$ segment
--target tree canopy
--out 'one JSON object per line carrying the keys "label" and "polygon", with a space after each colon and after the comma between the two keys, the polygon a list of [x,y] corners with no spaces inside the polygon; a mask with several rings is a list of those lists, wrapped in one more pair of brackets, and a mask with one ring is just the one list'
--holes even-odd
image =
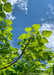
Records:
{"label": "tree canopy", "polygon": [[[52,33],[52,31],[48,31],[46,30],[42,31],[42,34],[39,30],[40,28],[40,24],[35,24],[31,26],[33,27],[29,27],[25,28],[26,33],[24,33],[18,37],[19,43],[18,41],[17,45],[20,45],[20,49],[22,52],[20,55],[18,52],[19,49],[11,46],[10,41],[12,41],[12,36],[14,35],[10,32],[13,30],[12,23],[12,21],[11,20],[6,18],[6,16],[7,18],[6,13],[11,13],[12,11],[12,7],[10,3],[8,2],[6,1],[8,0],[0,0],[0,75],[54,75],[54,55],[50,48],[46,48],[48,47],[44,44],[49,43],[47,39],[47,37],[50,37]],[[47,64],[43,63],[44,62],[47,61]],[[41,62],[42,60],[43,62]],[[46,68],[47,67],[49,68]]]}

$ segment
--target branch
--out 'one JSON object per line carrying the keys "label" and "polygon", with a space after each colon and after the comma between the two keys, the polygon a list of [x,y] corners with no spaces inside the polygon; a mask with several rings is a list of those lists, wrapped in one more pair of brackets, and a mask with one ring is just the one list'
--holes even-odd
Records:
{"label": "branch", "polygon": [[5,68],[9,67],[18,61],[20,58],[24,53],[24,52],[30,41],[30,39],[26,44],[21,54],[14,62],[12,60],[13,64],[12,62],[11,64],[0,69],[1,70],[5,69]]}

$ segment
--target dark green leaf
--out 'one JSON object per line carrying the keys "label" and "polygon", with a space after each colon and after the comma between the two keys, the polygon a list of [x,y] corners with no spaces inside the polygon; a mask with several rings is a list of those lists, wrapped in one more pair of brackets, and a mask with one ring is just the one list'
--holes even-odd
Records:
{"label": "dark green leaf", "polygon": [[10,3],[8,2],[4,4],[4,11],[9,13],[12,12],[12,7]]}

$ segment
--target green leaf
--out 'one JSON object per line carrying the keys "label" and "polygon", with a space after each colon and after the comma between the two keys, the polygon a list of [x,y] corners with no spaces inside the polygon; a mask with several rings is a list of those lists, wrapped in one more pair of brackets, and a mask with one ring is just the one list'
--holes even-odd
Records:
{"label": "green leaf", "polygon": [[32,27],[34,31],[38,31],[40,27],[40,24],[35,24],[33,25],[32,26]]}
{"label": "green leaf", "polygon": [[31,51],[31,55],[33,59],[36,59],[36,57],[34,53],[32,52]]}
{"label": "green leaf", "polygon": [[0,29],[2,29],[2,26],[0,24]]}
{"label": "green leaf", "polygon": [[2,1],[0,0],[0,4]]}
{"label": "green leaf", "polygon": [[5,20],[1,17],[0,16],[0,21],[4,21]]}
{"label": "green leaf", "polygon": [[4,12],[2,12],[4,11],[0,12],[0,17],[5,18],[6,16]]}
{"label": "green leaf", "polygon": [[48,40],[47,39],[43,37],[42,39],[41,37],[41,42],[46,43],[48,43]]}
{"label": "green leaf", "polygon": [[7,42],[7,39],[5,37],[2,42],[5,43]]}
{"label": "green leaf", "polygon": [[50,37],[52,33],[52,31],[50,31],[44,30],[42,33],[43,36],[46,37]]}
{"label": "green leaf", "polygon": [[2,48],[2,46],[4,45],[0,44],[0,48]]}
{"label": "green leaf", "polygon": [[32,30],[32,28],[30,27],[26,28],[25,29],[26,32],[31,32]]}
{"label": "green leaf", "polygon": [[23,42],[24,41],[20,41],[16,44],[19,45],[21,44],[22,46]]}
{"label": "green leaf", "polygon": [[26,34],[24,33],[21,35],[20,35],[18,39],[22,39],[26,38]]}
{"label": "green leaf", "polygon": [[6,19],[5,22],[7,24],[12,24],[12,21],[8,19]]}
{"label": "green leaf", "polygon": [[2,12],[2,8],[3,4],[0,4],[0,12]]}
{"label": "green leaf", "polygon": [[1,0],[5,3],[6,3],[7,0]]}
{"label": "green leaf", "polygon": [[13,30],[13,29],[12,25],[8,25],[7,28],[7,30]]}
{"label": "green leaf", "polygon": [[12,12],[12,7],[10,3],[8,2],[4,4],[4,11],[9,13]]}
{"label": "green leaf", "polygon": [[12,40],[12,38],[13,34],[11,32],[8,37],[8,40]]}

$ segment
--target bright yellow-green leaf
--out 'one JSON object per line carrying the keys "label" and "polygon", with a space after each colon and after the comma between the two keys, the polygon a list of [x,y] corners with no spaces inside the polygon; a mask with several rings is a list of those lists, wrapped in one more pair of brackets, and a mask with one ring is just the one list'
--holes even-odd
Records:
{"label": "bright yellow-green leaf", "polygon": [[12,21],[8,19],[6,19],[5,22],[7,24],[12,24]]}
{"label": "bright yellow-green leaf", "polygon": [[8,25],[7,28],[7,29],[11,31],[12,29],[13,31],[13,29],[12,25]]}
{"label": "bright yellow-green leaf", "polygon": [[18,39],[22,39],[26,38],[26,34],[24,33],[21,35],[20,35]]}
{"label": "bright yellow-green leaf", "polygon": [[50,31],[44,30],[42,33],[43,36],[46,37],[50,37],[52,33],[52,31]]}
{"label": "bright yellow-green leaf", "polygon": [[4,21],[5,20],[1,17],[0,16],[0,21]]}
{"label": "bright yellow-green leaf", "polygon": [[41,42],[46,43],[48,43],[48,40],[45,38],[41,38]]}
{"label": "bright yellow-green leaf", "polygon": [[38,31],[40,27],[40,24],[35,24],[33,25],[32,26],[32,27],[34,31]]}
{"label": "bright yellow-green leaf", "polygon": [[37,59],[34,53],[32,52],[31,51],[31,55],[33,59]]}
{"label": "bright yellow-green leaf", "polygon": [[0,0],[0,4],[1,2],[1,0]]}
{"label": "bright yellow-green leaf", "polygon": [[25,29],[26,32],[31,32],[32,30],[32,28],[30,27],[26,28]]}
{"label": "bright yellow-green leaf", "polygon": [[11,33],[10,35],[9,33],[8,40],[12,40],[12,38],[13,34]]}

